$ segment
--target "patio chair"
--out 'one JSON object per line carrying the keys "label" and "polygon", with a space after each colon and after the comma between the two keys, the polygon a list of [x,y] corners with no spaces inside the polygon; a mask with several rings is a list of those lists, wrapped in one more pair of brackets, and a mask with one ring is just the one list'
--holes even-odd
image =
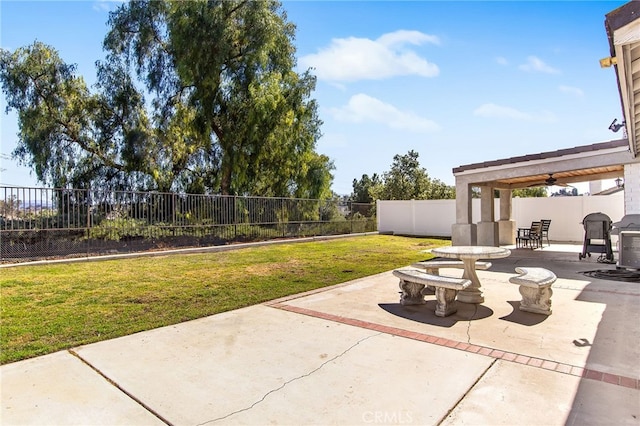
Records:
{"label": "patio chair", "polygon": [[516,248],[523,248],[527,247],[533,249],[540,247],[541,242],[542,228],[542,223],[539,221],[532,221],[530,228],[518,228],[517,232],[516,243]]}
{"label": "patio chair", "polygon": [[551,221],[551,220],[546,219],[542,219],[541,221],[542,225],[541,234],[540,239],[541,237],[541,243],[542,245],[542,240],[546,238],[547,242],[547,245],[550,246],[549,236],[548,234]]}

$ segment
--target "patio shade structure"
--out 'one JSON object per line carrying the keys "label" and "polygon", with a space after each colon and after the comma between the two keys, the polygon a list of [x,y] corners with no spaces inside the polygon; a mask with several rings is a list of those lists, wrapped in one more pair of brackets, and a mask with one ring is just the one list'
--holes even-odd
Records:
{"label": "patio shade structure", "polygon": [[[631,1],[606,15],[605,24],[609,42],[611,56],[600,61],[601,66],[613,66],[617,77],[626,134],[626,138],[566,149],[459,166],[453,169],[456,182],[456,222],[452,227],[452,245],[478,245],[497,246],[503,244],[514,244],[516,227],[511,214],[511,193],[513,189],[545,184],[547,179],[552,178],[555,185],[618,178],[624,179],[625,214],[640,214],[640,138],[640,16],[640,2]],[[479,223],[472,223],[472,211],[471,204],[472,187],[481,188],[481,219]],[[499,216],[496,221],[493,201],[495,188],[500,192]]]}
{"label": "patio shade structure", "polygon": [[[511,193],[513,189],[545,185],[545,181],[552,173],[555,185],[623,177],[627,183],[627,168],[634,165],[640,167],[640,157],[633,157],[629,151],[627,139],[623,139],[577,147],[461,166],[453,169],[456,182],[456,222],[452,228],[452,245],[479,245],[494,246],[508,244],[515,244],[516,225],[512,218],[511,203]],[[472,223],[472,212],[471,205],[472,187],[479,187],[481,195],[481,221],[477,224]],[[495,221],[494,204],[494,189],[500,190],[499,219]]]}

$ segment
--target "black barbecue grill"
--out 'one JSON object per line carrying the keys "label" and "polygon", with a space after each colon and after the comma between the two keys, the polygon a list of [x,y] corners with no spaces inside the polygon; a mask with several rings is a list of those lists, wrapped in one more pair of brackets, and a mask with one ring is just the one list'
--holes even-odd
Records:
{"label": "black barbecue grill", "polygon": [[598,212],[589,214],[583,218],[582,224],[583,224],[585,231],[583,250],[579,255],[580,260],[587,256],[591,257],[591,253],[602,253],[597,260],[599,262],[613,263],[613,254],[611,240],[611,232],[612,222],[609,216],[603,213]]}
{"label": "black barbecue grill", "polygon": [[627,214],[618,222],[612,224],[611,235],[618,235],[618,258],[617,267],[640,270],[640,214]]}

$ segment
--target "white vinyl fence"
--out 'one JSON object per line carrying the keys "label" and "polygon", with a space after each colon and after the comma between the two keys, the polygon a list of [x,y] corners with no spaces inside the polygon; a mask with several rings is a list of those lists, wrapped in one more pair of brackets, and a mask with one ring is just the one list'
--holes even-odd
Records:
{"label": "white vinyl fence", "polygon": [[[609,216],[613,222],[619,221],[624,215],[624,195],[622,191],[612,195],[598,196],[551,197],[529,198],[513,198],[512,203],[512,218],[516,223],[516,227],[529,227],[532,221],[544,219],[552,219],[549,235],[551,241],[560,242],[584,242],[584,228],[581,222],[588,213],[601,212]],[[455,200],[421,200],[389,201],[377,200],[377,209],[378,231],[382,233],[392,233],[405,235],[451,237],[451,227],[455,222],[456,211]],[[480,222],[480,199],[473,199],[473,223]],[[495,220],[499,220],[499,199],[495,199]]]}

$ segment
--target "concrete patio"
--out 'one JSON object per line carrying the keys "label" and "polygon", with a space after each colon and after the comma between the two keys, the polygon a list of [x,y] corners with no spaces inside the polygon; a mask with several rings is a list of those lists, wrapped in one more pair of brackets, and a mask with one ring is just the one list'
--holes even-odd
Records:
{"label": "concrete patio", "polygon": [[[640,424],[640,283],[587,278],[582,272],[597,269],[615,269],[614,265],[596,263],[597,256],[578,261],[581,246],[553,245],[540,250],[512,249],[511,257],[492,260],[492,269],[478,272],[486,302],[480,305],[460,304],[457,314],[443,318],[435,317],[433,295],[421,306],[400,306],[398,282],[391,271],[317,291],[175,325],[1,366],[1,424],[160,424],[191,425],[237,424],[334,425],[375,424],[462,424],[487,425]],[[558,277],[553,287],[551,317],[518,311],[519,287],[508,282],[516,266],[538,266],[553,270]],[[441,273],[458,277],[460,270],[447,269]]]}

